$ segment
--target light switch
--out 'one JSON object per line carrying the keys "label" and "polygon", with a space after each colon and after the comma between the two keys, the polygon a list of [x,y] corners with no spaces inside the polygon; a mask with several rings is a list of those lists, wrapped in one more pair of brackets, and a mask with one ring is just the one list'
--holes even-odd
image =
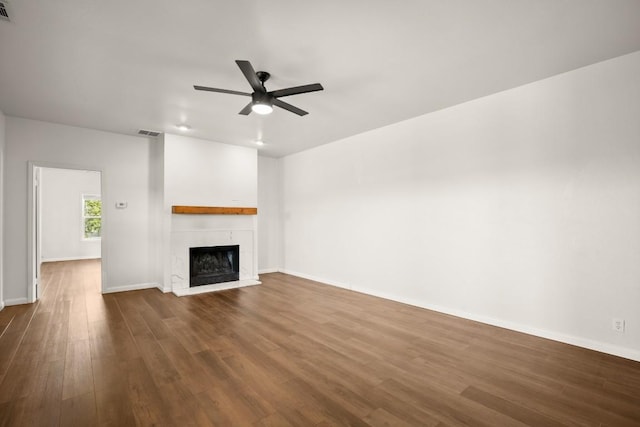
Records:
{"label": "light switch", "polygon": [[123,209],[127,208],[127,202],[125,201],[119,201],[121,202],[116,202],[116,208],[119,209]]}

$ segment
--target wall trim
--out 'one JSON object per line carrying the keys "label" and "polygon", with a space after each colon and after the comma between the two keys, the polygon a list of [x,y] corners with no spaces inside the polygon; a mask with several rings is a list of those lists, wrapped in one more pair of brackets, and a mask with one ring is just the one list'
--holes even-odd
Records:
{"label": "wall trim", "polygon": [[[332,280],[294,271],[286,269],[280,269],[279,272],[306,279],[341,288],[349,290],[355,290],[349,285],[345,283]],[[401,301],[394,300],[394,301],[401,302]],[[364,291],[359,293],[365,293]],[[390,298],[384,298],[387,299],[392,299]]]}
{"label": "wall trim", "polygon": [[168,293],[171,292],[171,287],[166,287],[160,284],[159,283],[156,287],[162,292],[164,293]]}
{"label": "wall trim", "polygon": [[22,298],[6,299],[4,302],[5,306],[19,305],[31,303],[30,302],[27,297],[20,297]]}
{"label": "wall trim", "polygon": [[101,257],[91,256],[87,256],[83,257],[66,257],[41,259],[42,263],[49,262],[60,262],[69,261],[82,260],[97,259],[101,259]]}
{"label": "wall trim", "polygon": [[156,283],[142,283],[138,284],[135,284],[119,286],[105,288],[102,292],[104,294],[121,292],[138,290],[154,288],[160,288],[160,285]]}
{"label": "wall trim", "polygon": [[278,268],[266,268],[268,269],[264,269],[258,270],[258,274],[264,274],[280,272],[282,271]]}
{"label": "wall trim", "polygon": [[0,301],[0,310],[1,312],[3,308],[4,310],[5,305],[4,301]]}
{"label": "wall trim", "polygon": [[282,269],[283,273],[364,294],[402,303],[458,317],[531,335],[612,355],[640,362],[640,350],[624,347],[548,330],[536,328],[521,324],[450,308],[426,303],[412,298],[402,298],[394,295],[365,288],[356,288],[344,283],[324,279],[298,272]]}

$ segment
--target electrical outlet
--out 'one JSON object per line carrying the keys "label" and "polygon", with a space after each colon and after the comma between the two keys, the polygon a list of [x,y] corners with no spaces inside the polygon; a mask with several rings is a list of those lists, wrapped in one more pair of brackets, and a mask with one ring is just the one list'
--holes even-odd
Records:
{"label": "electrical outlet", "polygon": [[624,319],[616,318],[614,318],[612,322],[612,329],[617,332],[622,333],[624,332],[625,328],[625,323]]}

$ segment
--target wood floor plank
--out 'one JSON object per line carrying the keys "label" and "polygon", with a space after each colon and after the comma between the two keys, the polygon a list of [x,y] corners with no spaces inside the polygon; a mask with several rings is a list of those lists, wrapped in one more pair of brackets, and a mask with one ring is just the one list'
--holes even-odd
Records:
{"label": "wood floor plank", "polygon": [[257,427],[294,427],[302,424],[293,424],[288,421],[282,414],[278,413],[274,413],[267,416],[257,421],[257,422],[253,424]]}
{"label": "wood floor plank", "polygon": [[7,371],[14,358],[14,357],[20,346],[21,342],[35,311],[35,306],[31,305],[21,305],[23,306],[10,307],[4,308],[10,315],[10,320],[0,337],[0,375],[4,375]]}
{"label": "wood floor plank", "polygon": [[334,396],[326,390],[320,389],[300,378],[295,378],[287,381],[287,386],[297,394],[307,396],[308,403],[304,406],[311,407],[317,415],[321,417],[321,421],[333,425],[345,425],[366,427],[367,423],[340,403],[339,396]]}
{"label": "wood floor plank", "polygon": [[96,407],[98,420],[98,424],[102,426],[120,426],[135,425],[135,418],[131,401],[128,397],[129,389],[129,380],[126,374],[131,359],[120,359],[116,354],[109,357],[96,358],[92,360],[92,366],[96,397]]}
{"label": "wood floor plank", "polygon": [[585,426],[598,425],[597,418],[597,413],[592,412],[590,407],[581,402],[569,400],[563,397],[562,392],[563,386],[557,383],[547,385],[536,381],[527,376],[517,375],[507,372],[501,372],[497,373],[489,371],[485,374],[470,375],[470,383],[508,401],[545,415],[568,426]]}
{"label": "wood floor plank", "polygon": [[209,419],[207,414],[197,401],[189,386],[181,381],[176,381],[171,383],[160,386],[159,389],[162,394],[166,396],[171,396],[171,398],[166,400],[167,410],[171,415],[172,421],[175,425],[184,426],[192,426],[213,427],[216,425]]}
{"label": "wood floor plank", "polygon": [[242,408],[238,409],[235,401],[231,400],[234,396],[214,388],[205,392],[199,392],[196,396],[198,404],[205,414],[207,418],[213,425],[218,426],[245,425],[250,425],[254,423],[254,420],[247,416],[247,413]]}
{"label": "wood floor plank", "polygon": [[160,425],[164,424],[173,425],[171,416],[165,402],[165,398],[154,382],[151,374],[142,358],[132,359],[127,361],[127,367],[123,374],[126,375],[128,388],[126,396],[131,405],[137,425]]}
{"label": "wood floor plank", "polygon": [[178,380],[180,376],[169,359],[161,346],[155,339],[152,333],[142,334],[135,337],[135,341],[153,380],[157,386],[171,383]]}
{"label": "wood floor plank", "polygon": [[64,400],[89,393],[92,393],[94,388],[91,353],[89,340],[84,340],[80,341],[70,341],[68,344],[64,370],[64,382],[62,398]]}
{"label": "wood floor plank", "polygon": [[[408,423],[385,410],[386,409],[379,408],[364,417],[364,421],[369,425],[373,427],[382,426],[407,427],[411,427],[413,424]],[[426,426],[427,424],[423,424]]]}
{"label": "wood floor plank", "polygon": [[217,379],[209,372],[209,368],[206,361],[197,354],[193,354],[186,350],[178,340],[174,337],[170,337],[160,341],[159,343],[178,374],[181,381],[189,386],[194,395],[207,390],[212,387],[217,383]]}
{"label": "wood floor plank", "polygon": [[60,415],[60,406],[63,384],[64,360],[55,360],[57,361],[48,362],[38,370],[37,377],[37,382],[29,395],[25,400],[25,425],[46,425],[52,422],[52,420],[58,420]]}
{"label": "wood floor plank", "polygon": [[71,397],[62,401],[60,419],[60,426],[67,426],[72,427],[97,425],[97,414],[95,398],[93,392],[89,392]]}
{"label": "wood floor plank", "polygon": [[11,364],[0,385],[0,403],[9,401],[28,396],[34,388],[38,377],[34,374],[38,369],[39,360],[33,354],[22,356],[20,351],[18,351]]}
{"label": "wood floor plank", "polygon": [[[83,304],[84,300],[78,297],[75,301],[71,301],[71,310],[69,315],[68,332],[68,338],[70,341],[83,340],[89,340],[88,322],[87,313],[85,308],[78,310],[78,304]],[[82,300],[80,302],[76,300]]]}
{"label": "wood floor plank", "polygon": [[565,425],[543,414],[531,410],[512,401],[499,397],[473,386],[470,386],[460,394],[464,397],[512,418],[528,425],[542,425],[550,427],[561,427]]}
{"label": "wood floor plank", "polygon": [[153,289],[102,295],[100,291],[100,260],[44,263],[40,300],[36,304],[8,307],[0,312],[0,426],[33,425],[164,426],[461,426],[640,426],[640,363],[520,333],[369,296],[280,273],[261,275],[263,285],[180,298]]}
{"label": "wood floor plank", "polygon": [[110,388],[104,388],[96,390],[96,399],[97,425],[105,427],[109,427],[132,426],[136,425],[136,418],[129,398],[127,392],[127,387],[112,387]]}
{"label": "wood floor plank", "polygon": [[292,360],[287,357],[287,353],[281,350],[277,350],[270,353],[270,356],[281,363],[289,363],[291,369],[295,376],[303,379],[308,383],[314,386],[325,389],[332,395],[339,397],[342,404],[348,411],[362,418],[364,418],[376,409],[376,403],[362,397],[361,389],[356,385],[363,380],[360,378],[355,378],[342,372],[335,374],[326,369],[326,367],[309,358]]}

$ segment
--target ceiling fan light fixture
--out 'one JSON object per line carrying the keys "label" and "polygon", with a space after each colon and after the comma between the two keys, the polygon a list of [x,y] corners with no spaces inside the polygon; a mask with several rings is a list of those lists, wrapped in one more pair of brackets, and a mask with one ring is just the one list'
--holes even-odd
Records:
{"label": "ceiling fan light fixture", "polygon": [[254,112],[261,115],[267,115],[273,112],[273,108],[270,104],[266,103],[254,103],[251,108],[253,112]]}
{"label": "ceiling fan light fixture", "polygon": [[272,101],[267,93],[254,92],[252,95],[252,103],[251,110],[256,113],[261,115],[265,115],[270,114],[273,110]]}

